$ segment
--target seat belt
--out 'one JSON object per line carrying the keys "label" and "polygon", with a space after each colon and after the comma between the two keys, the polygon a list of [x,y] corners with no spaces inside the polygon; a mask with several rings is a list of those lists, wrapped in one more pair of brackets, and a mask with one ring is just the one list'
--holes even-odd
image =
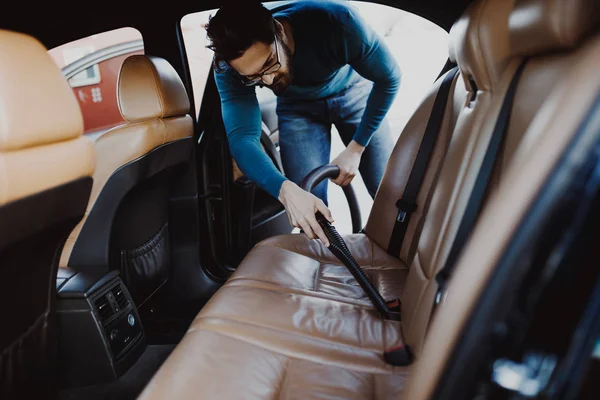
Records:
{"label": "seat belt", "polygon": [[512,79],[506,94],[480,169],[477,176],[469,199],[451,248],[443,267],[436,276],[436,280],[438,284],[438,290],[435,297],[433,313],[441,301],[447,284],[457,260],[471,233],[476,222],[483,204],[484,199],[488,189],[490,180],[500,148],[502,147],[510,119],[511,112],[518,84],[518,83],[528,60],[524,59],[520,64]]}
{"label": "seat belt", "polygon": [[[430,323],[437,306],[441,301],[446,285],[459,254],[465,244],[481,210],[498,153],[502,146],[507,129],[518,83],[526,63],[525,59],[518,68],[513,77],[506,94],[481,166],[452,246],[443,268],[436,276],[438,287],[432,311],[429,318],[428,324]],[[390,365],[408,365],[414,358],[408,346],[401,346],[396,348],[389,349],[384,352],[384,358]]]}
{"label": "seat belt", "polygon": [[458,67],[454,67],[448,73],[443,80],[437,93],[434,102],[424,134],[414,163],[405,188],[401,198],[396,203],[398,212],[388,246],[387,250],[389,254],[397,257],[399,256],[403,241],[410,219],[411,214],[417,209],[416,199],[428,166],[442,123],[446,106],[453,80],[458,72]]}

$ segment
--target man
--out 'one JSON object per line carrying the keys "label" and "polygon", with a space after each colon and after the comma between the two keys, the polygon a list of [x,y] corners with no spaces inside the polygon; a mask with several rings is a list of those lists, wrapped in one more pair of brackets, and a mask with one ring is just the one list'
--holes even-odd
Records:
{"label": "man", "polygon": [[[341,186],[349,185],[359,169],[371,196],[375,195],[393,146],[393,141],[385,116],[395,97],[400,84],[400,69],[385,44],[358,14],[355,8],[343,1],[296,1],[269,10],[254,0],[245,0],[224,5],[209,21],[206,28],[211,48],[214,52],[215,80],[221,99],[222,114],[232,154],[242,172],[285,206],[291,224],[302,229],[309,238],[319,237],[327,247],[328,241],[314,215],[318,210],[333,223],[332,216],[326,205],[326,181],[315,189],[316,196],[301,189],[298,184],[313,169],[329,162],[331,124],[335,125],[346,147],[331,163],[339,166],[341,173],[333,182]],[[277,96],[277,108],[281,157],[286,177],[277,170],[260,146],[261,116],[255,92],[256,85],[269,87]]]}

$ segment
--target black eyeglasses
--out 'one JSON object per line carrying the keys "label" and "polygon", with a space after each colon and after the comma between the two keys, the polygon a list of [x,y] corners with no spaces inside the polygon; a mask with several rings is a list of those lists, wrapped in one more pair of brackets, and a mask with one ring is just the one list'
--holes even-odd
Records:
{"label": "black eyeglasses", "polygon": [[276,61],[274,64],[267,68],[262,72],[256,75],[244,76],[240,75],[243,84],[247,86],[252,86],[256,85],[260,83],[264,83],[263,78],[266,75],[270,75],[274,73],[279,70],[281,66],[278,49],[278,44],[277,37],[275,34],[274,39],[276,54]]}

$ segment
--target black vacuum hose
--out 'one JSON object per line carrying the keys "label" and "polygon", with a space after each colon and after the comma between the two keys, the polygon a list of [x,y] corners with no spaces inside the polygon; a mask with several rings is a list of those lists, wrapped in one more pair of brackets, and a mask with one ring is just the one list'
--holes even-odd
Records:
{"label": "black vacuum hose", "polygon": [[[345,242],[331,223],[318,211],[316,217],[318,222],[322,228],[330,243],[329,249],[348,269],[364,291],[381,316],[387,319],[391,319],[390,310],[387,304],[350,252]],[[323,180],[329,178],[335,179],[341,171],[337,165],[328,164],[317,168],[310,172],[303,180],[300,186],[305,190],[311,192]],[[362,223],[357,199],[354,191],[350,185],[346,185],[343,189],[347,199],[350,209],[354,233],[359,233],[362,229]]]}
{"label": "black vacuum hose", "polygon": [[335,228],[320,212],[316,212],[316,218],[330,242],[329,249],[347,268],[351,273],[367,295],[377,310],[383,318],[390,319],[390,311],[387,304],[350,252],[345,242]]}
{"label": "black vacuum hose", "polygon": [[[336,179],[340,172],[339,166],[331,164],[326,164],[311,171],[303,180],[300,185],[301,188],[309,192],[310,192],[320,183],[325,179],[330,178]],[[356,195],[352,186],[349,185],[342,187],[349,206],[351,217],[353,233],[359,233],[362,229],[362,223],[360,209]]]}

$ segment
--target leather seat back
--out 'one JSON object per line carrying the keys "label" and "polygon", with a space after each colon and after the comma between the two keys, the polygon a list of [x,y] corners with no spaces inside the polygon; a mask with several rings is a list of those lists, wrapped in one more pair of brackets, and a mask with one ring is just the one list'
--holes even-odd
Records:
{"label": "leather seat back", "polygon": [[463,100],[458,118],[440,170],[416,249],[402,298],[403,332],[405,341],[418,356],[422,345],[437,286],[434,277],[443,266],[454,239],[487,147],[510,82],[518,66],[518,62],[509,62],[508,16],[514,1],[484,0],[473,3],[451,29],[450,34],[451,45],[450,56],[459,66],[461,78],[469,93]]}
{"label": "leather seat back", "polygon": [[[466,33],[455,48],[456,59],[465,80],[473,80],[480,89],[476,102],[487,101],[486,114],[475,118],[467,130],[462,122],[476,115],[465,106],[465,119],[459,118],[432,199],[403,296],[403,331],[405,340],[418,355],[421,351],[438,286],[434,278],[444,265],[463,215],[508,86],[519,64],[527,57],[528,61],[518,85],[502,150],[497,160],[492,179],[492,190],[502,181],[505,169],[511,162],[522,142],[527,128],[546,98],[565,75],[580,52],[575,51],[590,31],[591,18],[583,18],[572,10],[564,13],[565,8],[574,9],[589,8],[587,0],[572,1],[558,0],[547,2],[487,0],[473,4],[465,18],[474,13],[480,16],[489,15],[493,22],[484,29],[464,30],[461,18],[450,31],[454,41]],[[540,26],[559,19],[559,26],[577,27],[564,35],[558,34],[553,45],[551,32],[535,33]]]}
{"label": "leather seat back", "polygon": [[169,203],[173,178],[190,159],[193,146],[193,123],[190,114],[190,105],[186,90],[177,72],[164,58],[142,55],[133,55],[126,59],[121,68],[117,85],[117,95],[120,111],[126,123],[109,130],[97,138],[94,144],[98,157],[91,197],[84,220],[70,235],[62,255],[61,264],[77,270],[95,268],[106,270],[116,269],[121,271],[122,276],[138,307],[168,279],[170,266],[170,250],[168,221]]}
{"label": "leather seat back", "polygon": [[3,323],[0,332],[0,399],[55,398],[57,363],[57,328],[55,312],[57,271],[60,252],[68,235],[84,214],[90,193],[95,156],[93,146],[81,136],[83,131],[83,119],[77,102],[68,84],[42,44],[30,36],[0,29],[0,142],[0,271],[3,283],[0,300]]}
{"label": "leather seat back", "polygon": [[518,2],[509,17],[511,52],[514,57],[529,57],[528,66],[521,79],[512,115],[502,162],[502,177],[489,195],[488,203],[482,212],[478,223],[455,268],[447,289],[448,294],[436,312],[421,355],[415,366],[414,374],[407,388],[406,397],[417,400],[433,398],[436,386],[477,304],[485,298],[485,287],[490,284],[492,276],[519,226],[528,214],[532,203],[586,119],[590,110],[600,95],[600,31],[600,1],[576,0],[527,0]]}

